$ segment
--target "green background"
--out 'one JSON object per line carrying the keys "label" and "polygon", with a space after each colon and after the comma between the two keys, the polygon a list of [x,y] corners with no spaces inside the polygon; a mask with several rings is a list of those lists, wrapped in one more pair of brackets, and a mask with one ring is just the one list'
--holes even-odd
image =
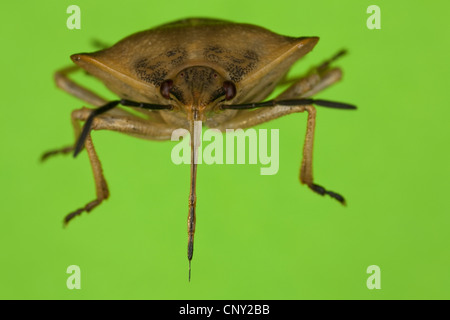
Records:
{"label": "green background", "polygon": [[[1,33],[2,37],[1,64],[2,109],[1,113],[0,298],[48,299],[371,299],[450,298],[449,215],[450,160],[448,127],[450,112],[448,101],[449,50],[447,17],[450,9],[448,2],[366,1],[152,1],[130,1],[125,2],[99,1],[23,1],[2,3]],[[337,62],[344,70],[344,80],[321,94],[320,98],[353,103],[360,108],[356,111],[318,109],[314,157],[315,182],[343,194],[349,202],[345,208],[329,197],[322,198],[298,183],[298,174],[306,122],[305,113],[288,116],[257,127],[280,129],[280,170],[276,176],[260,176],[260,165],[200,165],[198,175],[197,229],[191,283],[187,280],[186,233],[189,169],[186,165],[176,166],[169,160],[173,142],[150,142],[103,130],[92,134],[111,192],[111,197],[89,215],[84,214],[64,230],[61,222],[65,215],[93,199],[95,192],[91,171],[85,151],[75,160],[70,156],[55,157],[42,164],[38,161],[42,151],[67,145],[73,141],[69,112],[86,104],[55,88],[52,72],[70,63],[69,54],[97,50],[90,44],[94,38],[111,44],[132,33],[177,19],[192,16],[213,17],[263,26],[278,33],[293,36],[317,36],[321,38],[314,51],[295,66],[291,75],[298,75],[345,47],[350,53]],[[66,7],[75,3],[81,7],[81,30],[68,30]],[[73,263],[81,267],[81,290],[68,290],[66,268]],[[376,3],[381,9],[381,30],[368,30],[366,7]],[[377,264],[381,269],[381,290],[368,290],[366,268]],[[80,74],[75,78],[108,98],[115,98],[101,84]]]}

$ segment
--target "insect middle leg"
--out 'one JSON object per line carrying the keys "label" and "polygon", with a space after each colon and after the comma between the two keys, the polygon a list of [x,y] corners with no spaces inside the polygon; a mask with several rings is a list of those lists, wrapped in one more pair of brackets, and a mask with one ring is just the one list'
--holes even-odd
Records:
{"label": "insect middle leg", "polygon": [[68,224],[70,220],[79,215],[83,212],[89,212],[101,203],[101,202],[109,197],[109,190],[106,181],[104,177],[102,168],[101,163],[97,155],[94,147],[92,142],[91,135],[88,136],[85,142],[85,147],[87,151],[93,172],[96,190],[96,198],[88,203],[83,207],[76,210],[68,214],[64,219],[64,225]]}

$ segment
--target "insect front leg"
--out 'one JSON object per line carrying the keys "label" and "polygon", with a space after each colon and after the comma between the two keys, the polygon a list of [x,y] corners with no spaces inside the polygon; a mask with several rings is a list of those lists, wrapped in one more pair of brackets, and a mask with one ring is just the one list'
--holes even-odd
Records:
{"label": "insect front leg", "polygon": [[[169,140],[174,129],[177,129],[166,124],[159,123],[155,123],[127,113],[123,109],[124,115],[118,115],[106,113],[100,115],[93,120],[91,130],[108,130],[120,132],[144,139],[157,140]],[[79,215],[83,212],[89,212],[101,203],[101,202],[109,197],[109,193],[106,181],[104,177],[102,167],[93,145],[90,132],[84,141],[84,145],[90,161],[93,172],[95,182],[97,198],[84,206],[70,213],[65,217],[64,222],[66,224],[75,217]],[[78,138],[80,129],[78,121],[86,121],[93,109],[83,108],[74,111],[72,114],[73,121],[77,123],[76,135]]]}
{"label": "insect front leg", "polygon": [[[72,111],[71,116],[71,121],[74,132],[74,143],[70,145],[64,147],[51,150],[44,152],[41,157],[41,161],[45,161],[50,157],[60,154],[68,154],[72,153],[75,149],[76,143],[80,135],[81,131],[80,121],[85,121],[89,115],[92,111],[92,109],[87,108],[83,108]],[[111,119],[118,119],[117,121],[122,121],[122,128],[127,118],[135,119],[139,119],[130,113],[124,110],[120,109],[115,109],[109,111],[106,115],[102,115],[100,118],[104,119],[111,116]],[[164,127],[164,125],[155,123],[151,128],[155,130],[159,124],[159,126]],[[147,122],[144,120],[141,121],[144,126]],[[142,138],[148,138],[146,135]]]}

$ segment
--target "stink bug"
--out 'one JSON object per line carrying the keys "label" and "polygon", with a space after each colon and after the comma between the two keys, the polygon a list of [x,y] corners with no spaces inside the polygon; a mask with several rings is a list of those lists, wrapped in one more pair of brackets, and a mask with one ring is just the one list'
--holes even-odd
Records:
{"label": "stink bug", "polygon": [[[341,79],[341,70],[330,66],[332,61],[342,55],[344,50],[309,72],[303,77],[294,80],[290,86],[273,100],[263,101],[284,79],[291,66],[306,54],[311,51],[318,41],[319,37],[290,37],[279,35],[257,26],[210,19],[184,19],[131,35],[109,48],[91,53],[73,54],[70,59],[77,65],[55,72],[55,80],[58,87],[96,107],[96,109],[82,108],[72,112],[71,117],[76,139],[73,145],[45,153],[41,159],[60,153],[71,153],[75,156],[85,148],[93,168],[97,197],[83,207],[68,214],[64,220],[65,224],[83,212],[90,212],[110,195],[90,134],[91,130],[112,130],[149,140],[170,140],[173,130],[184,127],[194,137],[195,121],[201,121],[205,126],[223,131],[229,129],[248,128],[291,113],[308,112],[307,128],[300,173],[300,182],[321,195],[328,195],[344,204],[343,196],[314,183],[312,172],[312,156],[316,111],[314,105],[342,109],[355,109],[354,105],[310,98],[315,94]],[[196,140],[191,138],[191,170],[188,221],[188,255],[190,279],[195,227],[197,152]],[[103,82],[119,99],[108,101],[71,80],[68,75],[81,68]],[[133,109],[134,113],[115,107],[119,105]],[[80,127],[80,121],[84,121],[84,127]]]}

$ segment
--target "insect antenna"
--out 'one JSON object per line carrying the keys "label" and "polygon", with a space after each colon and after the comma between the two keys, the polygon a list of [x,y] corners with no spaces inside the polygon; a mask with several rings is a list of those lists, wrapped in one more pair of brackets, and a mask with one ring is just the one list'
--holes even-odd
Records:
{"label": "insect antenna", "polygon": [[332,101],[327,100],[303,99],[295,99],[293,100],[281,100],[279,101],[275,100],[271,100],[263,102],[255,103],[244,104],[230,105],[222,105],[220,109],[230,109],[241,110],[258,108],[263,107],[267,107],[284,106],[289,107],[314,104],[318,106],[326,107],[331,108],[352,110],[358,108],[355,106],[350,104]]}
{"label": "insect antenna", "polygon": [[151,110],[161,110],[165,109],[172,110],[172,105],[161,105],[155,104],[141,103],[123,99],[111,101],[104,105],[98,108],[93,110],[86,120],[81,133],[76,143],[74,152],[73,156],[76,157],[83,148],[88,135],[91,130],[93,121],[95,117],[104,113],[114,108],[120,104],[124,106],[135,107]]}

